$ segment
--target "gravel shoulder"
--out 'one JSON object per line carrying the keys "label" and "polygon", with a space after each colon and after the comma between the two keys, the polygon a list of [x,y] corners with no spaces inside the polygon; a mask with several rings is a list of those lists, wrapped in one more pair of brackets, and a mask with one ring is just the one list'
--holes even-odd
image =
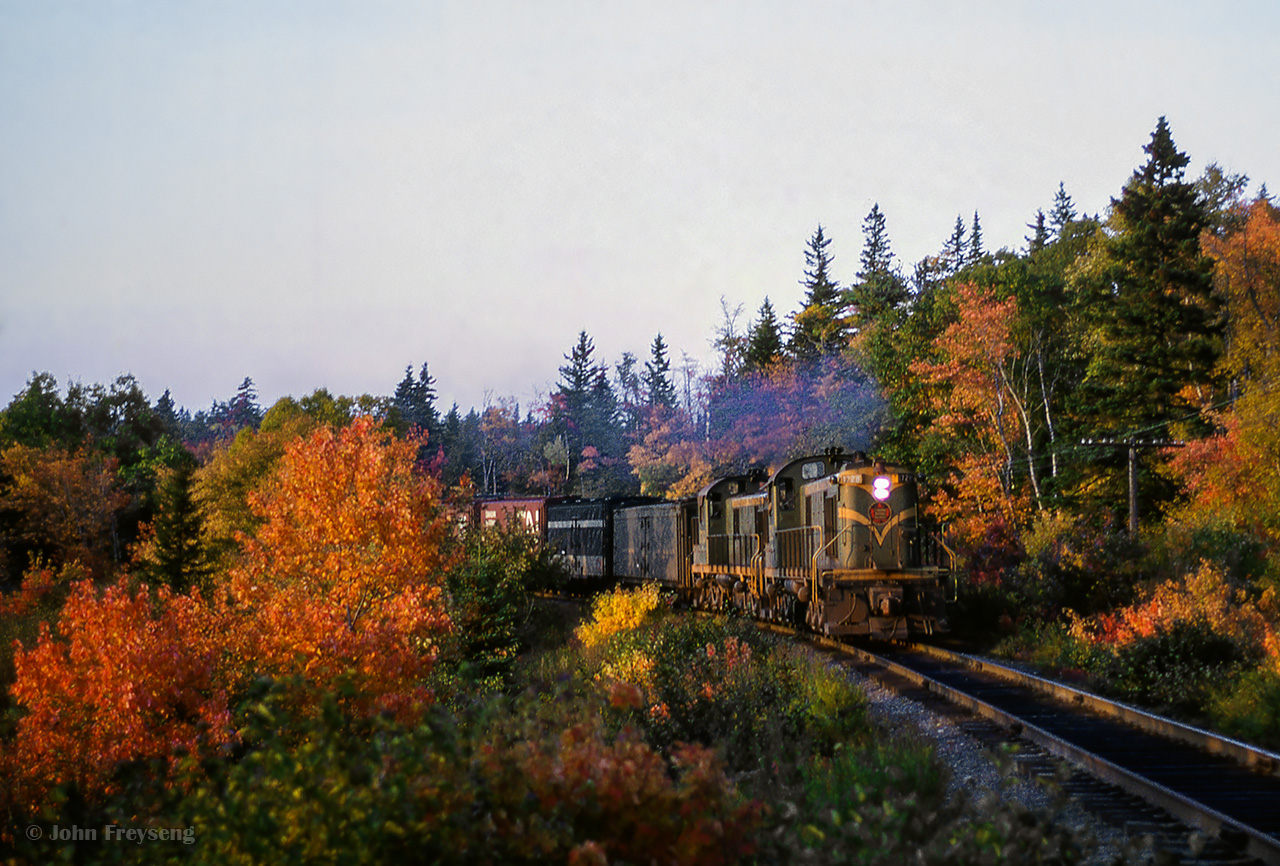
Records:
{"label": "gravel shoulder", "polygon": [[938,712],[909,697],[901,695],[856,671],[850,671],[849,675],[867,694],[873,719],[886,728],[894,730],[915,730],[934,744],[939,757],[950,770],[949,790],[953,796],[969,796],[973,798],[998,797],[1007,802],[1015,802],[1032,811],[1060,808],[1056,819],[1074,830],[1082,830],[1096,841],[1097,848],[1089,864],[1116,863],[1133,843],[1121,830],[1102,821],[1075,802],[1070,801],[1061,809],[1061,796],[1054,793],[1046,783],[1020,776],[1011,767],[1002,768],[990,750],[962,727],[953,716]]}

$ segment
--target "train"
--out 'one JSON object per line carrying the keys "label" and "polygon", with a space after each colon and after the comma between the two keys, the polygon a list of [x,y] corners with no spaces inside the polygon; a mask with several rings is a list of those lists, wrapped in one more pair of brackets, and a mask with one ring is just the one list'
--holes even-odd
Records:
{"label": "train", "polygon": [[765,621],[806,628],[829,637],[860,636],[893,641],[947,632],[947,602],[954,599],[954,556],[937,527],[929,526],[919,514],[918,479],[909,469],[858,453],[834,451],[792,460],[771,473],[759,471],[719,478],[686,499],[539,497],[481,499],[473,519],[483,526],[519,527],[536,535],[558,556],[573,590],[588,591],[618,584],[657,583],[692,607],[717,611],[736,610]]}

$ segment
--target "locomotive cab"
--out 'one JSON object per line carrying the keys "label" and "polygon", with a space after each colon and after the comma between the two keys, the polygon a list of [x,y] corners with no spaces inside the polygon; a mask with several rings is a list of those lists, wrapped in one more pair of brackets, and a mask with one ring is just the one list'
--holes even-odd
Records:
{"label": "locomotive cab", "polygon": [[846,469],[838,474],[835,479],[839,492],[839,520],[846,529],[839,543],[840,570],[857,571],[869,570],[892,571],[917,568],[919,564],[913,543],[917,528],[917,494],[914,476],[901,468],[877,463]]}

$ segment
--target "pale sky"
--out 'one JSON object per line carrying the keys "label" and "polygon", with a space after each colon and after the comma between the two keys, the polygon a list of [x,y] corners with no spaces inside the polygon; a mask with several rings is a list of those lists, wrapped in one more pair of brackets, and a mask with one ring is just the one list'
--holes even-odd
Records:
{"label": "pale sky", "polygon": [[979,212],[987,248],[1021,248],[1036,208],[1048,209],[1061,180],[1082,212],[1102,212],[1144,157],[1142,149],[1162,114],[1197,176],[1210,161],[1280,191],[1280,4],[1272,2],[697,2],[260,2],[0,1],[0,407],[38,370],[92,384],[133,372],[153,400],[166,390],[193,412],[230,397],[245,376],[253,377],[263,403],[325,387],[338,394],[390,394],[408,366],[429,362],[444,408],[512,397],[526,406],[551,389],[580,329],[593,336],[597,360],[611,365],[627,350],[644,359],[654,336],[710,365],[721,296],[743,307],[743,326],[768,294],[781,316],[799,305],[805,242],[820,222],[830,237],[837,280],[854,279],[866,213],[878,201],[903,267],[940,250],[957,217]]}

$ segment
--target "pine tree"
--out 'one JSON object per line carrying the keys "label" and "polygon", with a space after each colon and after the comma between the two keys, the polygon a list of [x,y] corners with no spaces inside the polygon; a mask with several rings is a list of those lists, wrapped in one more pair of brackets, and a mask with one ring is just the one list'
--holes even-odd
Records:
{"label": "pine tree", "polygon": [[[578,463],[587,447],[594,449],[601,462],[615,461],[621,456],[622,443],[618,422],[618,405],[604,365],[596,365],[593,360],[595,348],[586,330],[580,332],[577,344],[565,358],[569,363],[559,368],[561,379],[553,399],[552,434],[563,437],[570,460],[570,486],[581,494],[594,495],[610,491],[597,486],[589,490],[583,487],[583,479],[576,476]],[[612,484],[612,477],[603,484]]]}
{"label": "pine tree", "polygon": [[413,374],[412,365],[406,367],[404,379],[399,383],[392,399],[392,405],[399,417],[401,423],[408,429],[416,429],[428,435],[428,441],[437,433],[440,423],[438,412],[435,405],[437,393],[434,387],[436,380],[429,373],[428,364],[424,362],[416,379]]}
{"label": "pine tree", "polygon": [[578,341],[565,358],[569,363],[558,368],[561,378],[557,388],[557,397],[564,403],[564,411],[570,419],[577,419],[586,405],[594,377],[594,366],[592,358],[594,351],[594,344],[584,329],[579,335]]}
{"label": "pine tree", "polygon": [[638,360],[632,352],[624,351],[620,359],[615,365],[615,393],[618,399],[619,411],[625,432],[633,432],[640,427],[640,410],[644,400],[641,378],[636,369]]}
{"label": "pine tree", "polygon": [[985,254],[978,212],[975,210],[969,237],[969,250],[966,263],[970,265],[976,264],[981,261]]}
{"label": "pine tree", "polygon": [[966,265],[968,246],[966,242],[966,228],[962,217],[957,215],[952,235],[945,244],[942,255],[948,275],[953,275],[959,272]]}
{"label": "pine tree", "polygon": [[227,418],[232,427],[236,430],[247,427],[256,429],[261,422],[263,413],[257,401],[258,397],[255,385],[250,377],[246,376],[226,409]]}
{"label": "pine tree", "polygon": [[154,540],[140,561],[140,570],[148,579],[168,586],[176,592],[182,593],[193,587],[202,587],[212,572],[212,566],[202,538],[203,520],[193,495],[194,477],[197,464],[194,458],[184,452],[185,458],[178,461],[173,473],[158,489],[158,511],[153,522]]}
{"label": "pine tree", "polygon": [[166,434],[177,441],[181,436],[181,419],[178,413],[177,408],[169,389],[166,389],[156,402],[154,408],[154,413],[161,423]]}
{"label": "pine tree", "polygon": [[669,409],[675,407],[677,398],[675,388],[670,376],[670,361],[667,349],[660,332],[655,338],[651,347],[651,360],[645,363],[644,386],[647,406],[661,406]]}
{"label": "pine tree", "polygon": [[757,319],[752,325],[748,335],[744,361],[746,369],[750,372],[764,371],[782,356],[783,346],[781,328],[770,300],[767,296],[760,308]]}

